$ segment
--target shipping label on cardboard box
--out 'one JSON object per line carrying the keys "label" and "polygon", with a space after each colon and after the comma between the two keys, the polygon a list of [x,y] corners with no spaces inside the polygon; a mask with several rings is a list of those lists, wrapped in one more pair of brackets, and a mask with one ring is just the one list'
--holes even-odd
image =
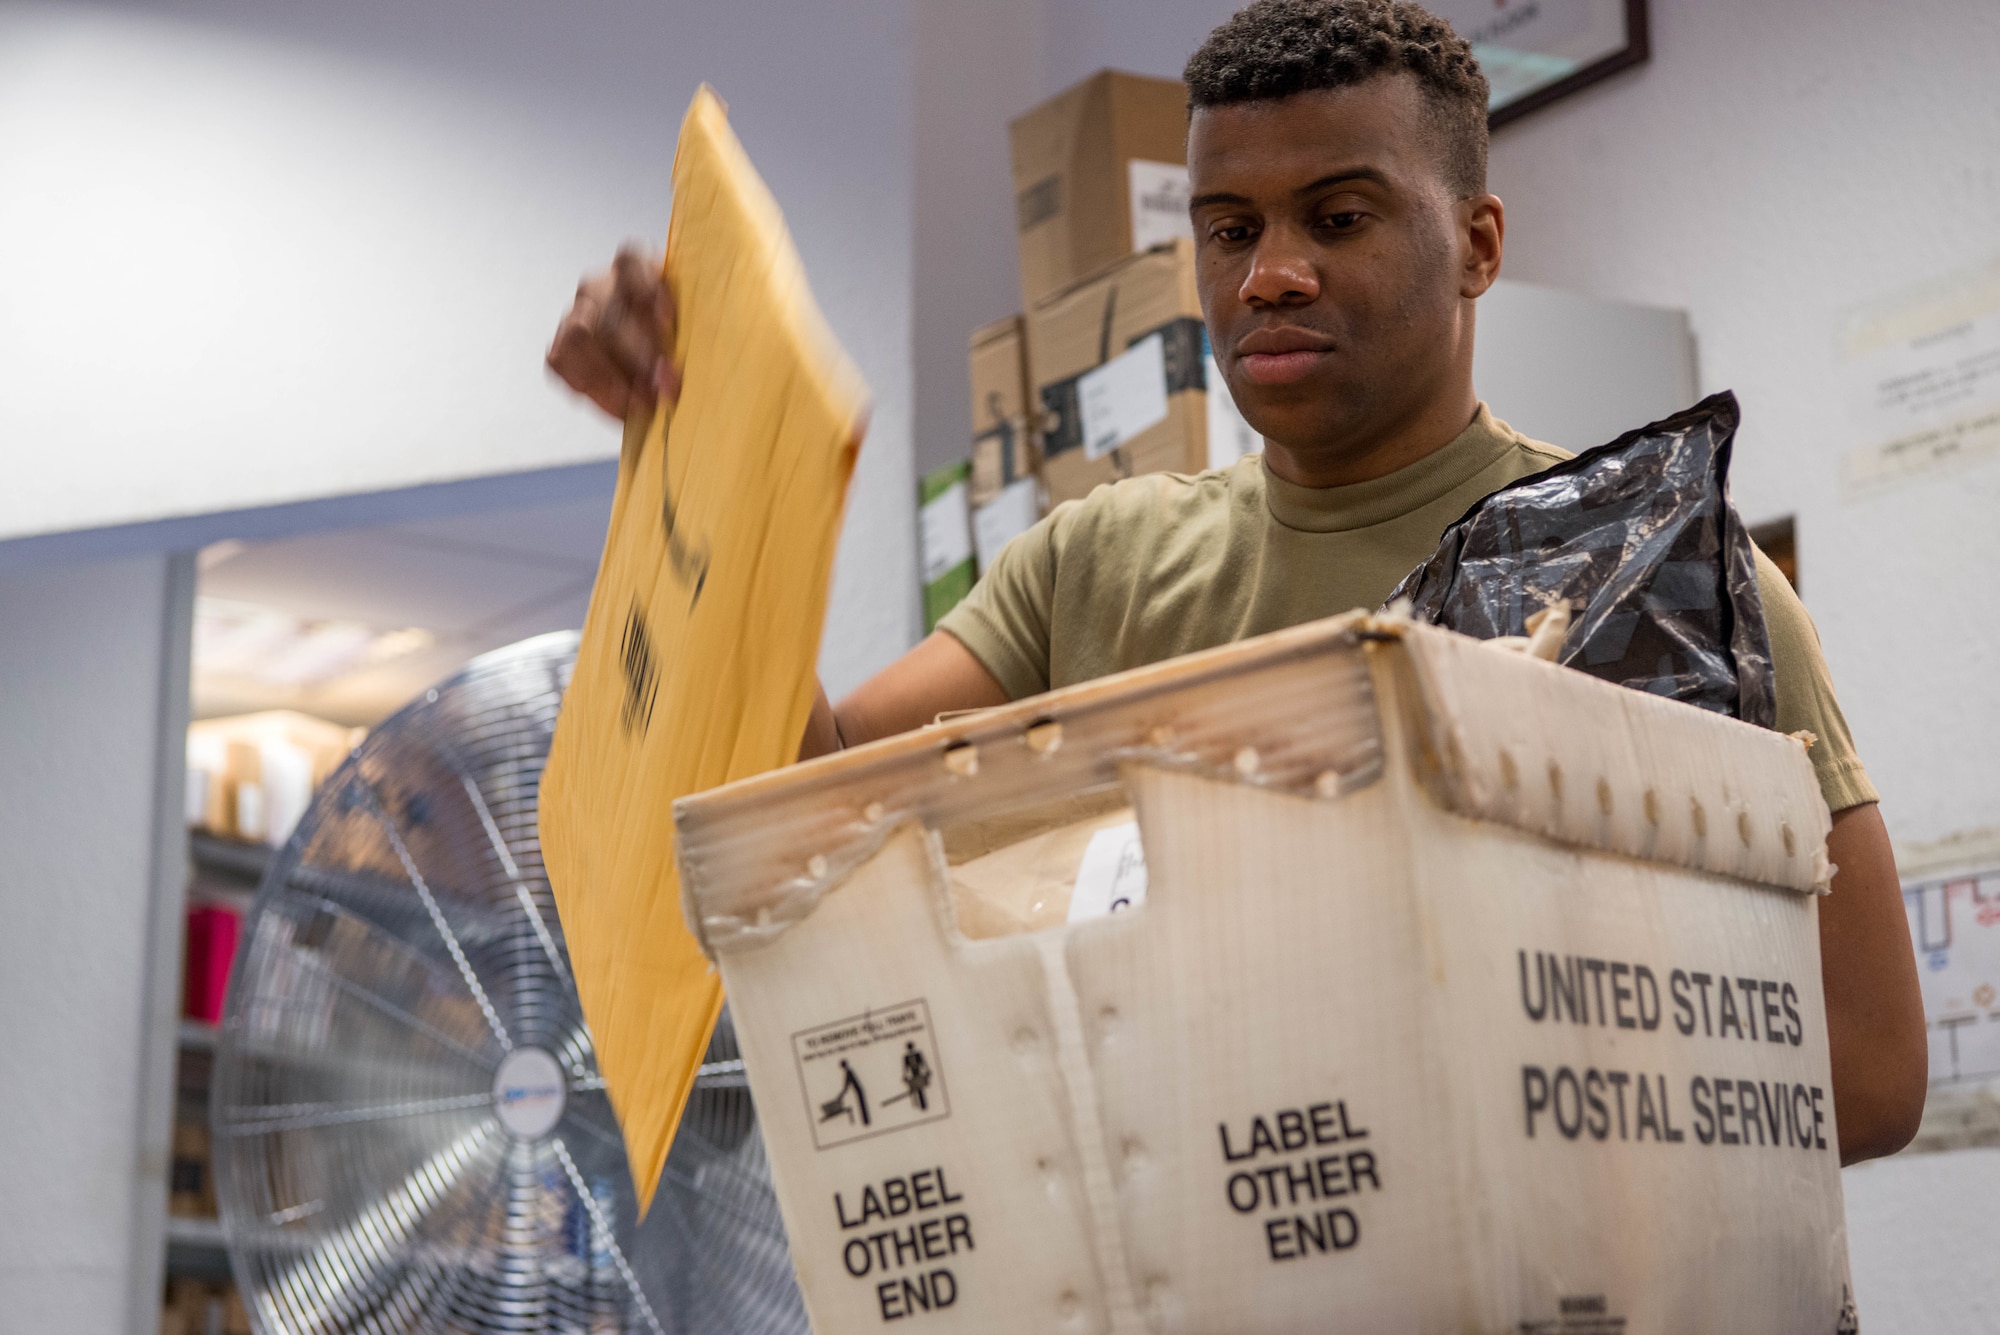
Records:
{"label": "shipping label on cardboard box", "polygon": [[1099,484],[1149,472],[1194,473],[1208,466],[1208,411],[1202,398],[1207,382],[1207,341],[1194,282],[1192,242],[1181,239],[1112,265],[1039,303],[1027,318],[1029,357],[1041,410],[1041,468],[1050,504],[1081,497]]}
{"label": "shipping label on cardboard box", "polygon": [[1156,332],[1142,338],[1103,365],[1078,378],[1076,389],[1085,456],[1094,461],[1164,420],[1169,415],[1164,333]]}
{"label": "shipping label on cardboard box", "polygon": [[982,574],[991,567],[1006,544],[1032,527],[1040,517],[1039,485],[1034,478],[1022,478],[1004,487],[995,498],[973,512],[973,529],[978,568]]}
{"label": "shipping label on cardboard box", "polygon": [[1188,207],[1190,194],[1188,168],[1183,164],[1135,158],[1127,162],[1132,248],[1139,252],[1181,237],[1194,239]]}

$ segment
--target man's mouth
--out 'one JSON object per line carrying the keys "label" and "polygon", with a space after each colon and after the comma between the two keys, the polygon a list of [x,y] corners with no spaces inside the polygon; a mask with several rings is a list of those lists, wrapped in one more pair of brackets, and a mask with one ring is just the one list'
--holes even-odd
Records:
{"label": "man's mouth", "polygon": [[1332,340],[1323,335],[1294,327],[1255,330],[1237,344],[1237,363],[1245,378],[1255,385],[1280,385],[1293,383],[1312,373],[1333,350]]}

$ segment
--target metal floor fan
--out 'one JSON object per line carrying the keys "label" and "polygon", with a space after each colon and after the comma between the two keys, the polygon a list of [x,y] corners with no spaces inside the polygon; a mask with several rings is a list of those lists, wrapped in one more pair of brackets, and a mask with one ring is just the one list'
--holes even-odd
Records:
{"label": "metal floor fan", "polygon": [[263,1335],[434,1332],[640,1332],[667,1335],[808,1330],[727,1013],[711,1045],[648,1217],[638,1222],[625,1155],[577,1000],[537,841],[536,790],[578,640],[568,633],[543,636],[485,655],[377,728],[316,794],[312,807],[267,873],[251,911],[223,1022],[212,1095],[217,1187],[232,1263],[248,1309]]}

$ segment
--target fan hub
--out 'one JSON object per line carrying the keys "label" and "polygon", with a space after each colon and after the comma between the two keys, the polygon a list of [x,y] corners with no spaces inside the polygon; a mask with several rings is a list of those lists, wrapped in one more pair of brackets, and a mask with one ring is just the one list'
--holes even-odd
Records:
{"label": "fan hub", "polygon": [[493,1084],[493,1098],[496,1115],[509,1134],[522,1139],[538,1139],[550,1133],[560,1120],[566,1107],[567,1086],[561,1066],[549,1051],[536,1047],[520,1047],[510,1051],[497,1068]]}

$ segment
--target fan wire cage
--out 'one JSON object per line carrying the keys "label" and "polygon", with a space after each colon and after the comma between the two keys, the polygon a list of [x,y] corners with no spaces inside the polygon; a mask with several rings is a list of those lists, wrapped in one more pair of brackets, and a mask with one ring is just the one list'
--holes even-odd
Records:
{"label": "fan wire cage", "polygon": [[539,637],[483,656],[375,729],[326,783],[266,875],[250,913],[223,1020],[212,1098],[217,1190],[232,1266],[261,1335],[527,1332],[668,1335],[808,1331],[745,1078],[726,1010],[710,1045],[648,1216],[639,1222],[627,1161],[574,987],[537,840],[537,789],[578,638],[569,632]]}

